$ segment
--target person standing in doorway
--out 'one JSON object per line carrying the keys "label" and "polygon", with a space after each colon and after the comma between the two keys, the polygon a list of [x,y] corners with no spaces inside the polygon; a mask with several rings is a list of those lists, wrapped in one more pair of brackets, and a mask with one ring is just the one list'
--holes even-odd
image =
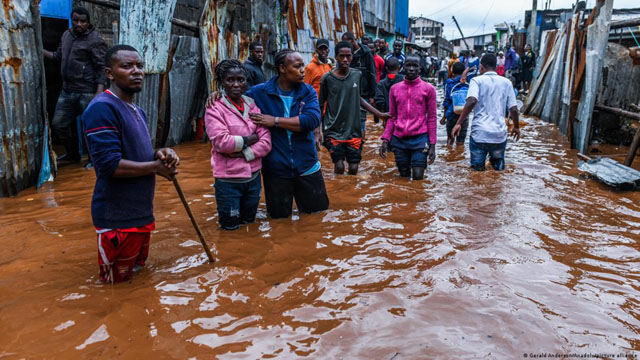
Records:
{"label": "person standing in doorway", "polygon": [[91,215],[97,234],[98,255],[101,281],[110,283],[126,281],[134,270],[144,267],[149,252],[150,234],[155,228],[153,208],[156,174],[170,180],[177,172],[179,157],[172,149],[166,148],[154,151],[150,138],[144,111],[133,103],[134,95],[142,90],[144,74],[144,63],[136,49],[127,45],[117,45],[107,50],[105,58],[105,73],[111,84],[110,88],[96,97],[89,105],[82,116],[83,130],[94,166],[96,179],[91,205]]}
{"label": "person standing in doorway", "polygon": [[264,50],[263,45],[259,42],[252,42],[249,46],[250,55],[245,62],[245,66],[248,72],[248,75],[246,80],[246,84],[247,90],[254,86],[265,82],[266,80],[262,67],[264,60]]}
{"label": "person standing in doorway", "polygon": [[[351,32],[345,32],[342,36],[342,40],[350,43],[354,51],[351,67],[360,70],[363,76],[361,91],[361,96],[371,104],[374,104],[374,100],[377,83],[376,78],[376,70],[374,57],[368,46],[360,44],[356,41],[355,35]],[[363,108],[360,109],[360,118],[362,129],[362,139],[365,140],[365,134],[367,111]]]}
{"label": "person standing in doorway", "polygon": [[473,78],[470,82],[465,105],[452,132],[452,137],[457,137],[461,133],[462,125],[467,119],[472,110],[474,111],[469,145],[471,166],[473,170],[484,171],[486,164],[486,158],[488,154],[492,167],[499,172],[504,169],[504,157],[508,135],[508,131],[505,118],[505,109],[509,109],[510,116],[514,124],[511,134],[516,142],[520,139],[519,119],[513,85],[507,78],[500,76],[496,73],[497,61],[495,54],[486,54],[481,58],[480,71],[481,75]]}
{"label": "person standing in doorway", "polygon": [[90,22],[90,15],[87,9],[82,7],[77,7],[72,10],[71,17],[72,27],[64,32],[58,49],[54,52],[43,50],[43,57],[61,62],[62,88],[51,123],[53,131],[65,148],[65,154],[57,158],[58,165],[62,165],[80,162],[77,117],[82,114],[92,99],[104,90],[105,80],[105,69],[104,58],[107,45]]}

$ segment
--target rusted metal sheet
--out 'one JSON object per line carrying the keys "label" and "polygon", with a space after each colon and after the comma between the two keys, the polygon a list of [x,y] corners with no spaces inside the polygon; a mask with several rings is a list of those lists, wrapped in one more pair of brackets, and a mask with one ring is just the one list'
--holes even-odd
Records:
{"label": "rusted metal sheet", "polygon": [[167,58],[170,43],[171,29],[171,22],[177,0],[122,0],[120,12],[120,28],[119,39],[120,43],[130,45],[136,48],[141,54],[145,61],[145,72],[149,74],[158,74],[166,71]]}
{"label": "rusted metal sheet", "polygon": [[0,71],[0,135],[2,142],[0,146],[0,197],[16,195],[21,190],[36,184],[39,170],[43,162],[50,162],[49,158],[43,158],[43,140],[47,135],[45,125],[46,117],[44,99],[44,78],[41,53],[42,43],[40,35],[40,16],[37,2],[26,0],[3,0],[0,12]]}
{"label": "rusted metal sheet", "polygon": [[173,146],[190,139],[192,131],[193,114],[196,112],[194,108],[199,101],[196,95],[202,75],[201,50],[200,42],[198,38],[183,36],[178,37],[177,47],[174,55],[171,69],[169,72],[169,83],[171,107],[171,112],[168,136],[166,142],[165,146]]}
{"label": "rusted metal sheet", "polygon": [[213,91],[215,87],[213,72],[216,64],[223,59],[237,59],[244,61],[248,56],[248,48],[250,41],[249,35],[250,31],[250,21],[246,21],[242,24],[233,25],[237,15],[240,16],[247,12],[247,20],[251,13],[251,2],[247,0],[226,1],[216,0],[207,0],[202,14],[201,21],[200,35],[201,39],[203,61],[205,66],[209,91]]}
{"label": "rusted metal sheet", "polygon": [[599,12],[592,25],[588,27],[587,34],[585,75],[583,91],[576,115],[576,128],[574,132],[576,148],[582,153],[586,153],[589,141],[591,126],[591,120],[597,94],[601,79],[604,60],[603,54],[605,53],[608,37],[613,5],[613,0],[599,0],[597,4]]}
{"label": "rusted metal sheet", "polygon": [[321,0],[317,1],[301,0],[288,0],[289,4],[288,15],[288,46],[300,52],[307,63],[311,60],[314,49],[314,41],[319,38],[323,38],[333,41],[339,41],[343,32],[352,31],[358,38],[364,35],[364,26],[362,13],[359,0]]}
{"label": "rusted metal sheet", "polygon": [[159,91],[161,80],[161,74],[146,74],[144,78],[142,91],[136,94],[133,101],[145,111],[147,119],[147,125],[151,139],[151,143],[155,146],[156,142],[158,121],[159,107],[158,103],[159,99]]}

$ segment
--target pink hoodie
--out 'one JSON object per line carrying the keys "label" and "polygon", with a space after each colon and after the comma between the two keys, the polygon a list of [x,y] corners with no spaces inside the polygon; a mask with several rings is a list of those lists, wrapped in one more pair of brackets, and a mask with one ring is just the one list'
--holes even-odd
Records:
{"label": "pink hoodie", "polygon": [[[252,122],[249,117],[249,113],[261,113],[252,98],[243,96],[245,103],[242,115],[224,96],[215,102],[214,106],[206,109],[205,120],[206,130],[212,144],[211,164],[213,169],[214,178],[251,178],[252,174],[262,168],[261,160],[271,151],[271,136],[269,130]],[[258,135],[259,141],[243,150],[244,144],[243,137],[251,136],[254,132]],[[227,157],[222,154],[229,154],[241,151],[245,157],[233,158]]]}
{"label": "pink hoodie", "polygon": [[418,78],[414,80],[409,80],[405,78],[402,82],[396,84],[391,87],[389,95],[389,112],[392,117],[388,119],[385,130],[381,138],[387,141],[391,140],[392,135],[400,138],[428,133],[430,144],[435,144],[437,140],[437,113],[436,92],[434,87]]}

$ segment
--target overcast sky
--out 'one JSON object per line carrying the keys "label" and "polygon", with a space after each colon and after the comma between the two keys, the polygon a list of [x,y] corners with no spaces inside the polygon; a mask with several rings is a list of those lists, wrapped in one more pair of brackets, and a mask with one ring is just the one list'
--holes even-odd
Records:
{"label": "overcast sky", "polygon": [[[517,23],[520,19],[524,24],[524,11],[531,9],[533,0],[441,0],[437,1],[431,0],[409,0],[409,10],[410,16],[423,16],[444,23],[444,36],[448,39],[459,38],[460,36],[452,20],[452,15],[456,17],[465,36],[479,35],[483,33],[483,24],[485,33],[494,31],[494,25],[502,22]],[[614,0],[614,8],[625,8],[640,7],[640,0]],[[570,8],[576,2],[572,0],[551,0],[551,9],[562,8]],[[538,10],[543,9],[547,0],[538,0]],[[587,0],[587,6],[592,7],[596,0]]]}

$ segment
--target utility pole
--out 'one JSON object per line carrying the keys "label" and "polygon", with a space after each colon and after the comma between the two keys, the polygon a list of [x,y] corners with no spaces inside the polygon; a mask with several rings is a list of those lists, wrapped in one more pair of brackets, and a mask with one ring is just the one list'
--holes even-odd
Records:
{"label": "utility pole", "polygon": [[[456,16],[452,16],[452,18],[462,37],[462,40],[465,44],[467,50],[471,50],[472,49],[467,43],[464,34],[463,34],[461,29],[455,17]],[[536,0],[534,0],[535,3]]]}
{"label": "utility pole", "polygon": [[537,36],[536,38],[537,26],[537,0],[533,0],[531,15],[531,19],[529,29],[529,44],[530,44],[533,51],[538,52],[537,49],[538,51],[536,44]]}

